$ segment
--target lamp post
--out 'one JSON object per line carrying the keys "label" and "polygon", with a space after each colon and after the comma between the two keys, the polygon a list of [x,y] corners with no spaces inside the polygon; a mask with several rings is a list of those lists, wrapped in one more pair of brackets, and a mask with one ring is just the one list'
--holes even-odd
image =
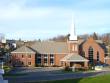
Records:
{"label": "lamp post", "polygon": [[3,68],[3,60],[2,62],[2,70]]}
{"label": "lamp post", "polygon": [[0,74],[4,74],[3,64],[3,60],[1,63],[1,65]]}

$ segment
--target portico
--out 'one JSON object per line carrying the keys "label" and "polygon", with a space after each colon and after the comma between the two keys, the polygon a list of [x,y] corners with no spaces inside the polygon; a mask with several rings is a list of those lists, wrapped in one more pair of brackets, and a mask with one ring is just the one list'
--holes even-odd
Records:
{"label": "portico", "polygon": [[88,68],[88,60],[81,56],[77,54],[71,53],[73,54],[68,54],[68,55],[61,59],[62,66],[66,66],[78,68]]}

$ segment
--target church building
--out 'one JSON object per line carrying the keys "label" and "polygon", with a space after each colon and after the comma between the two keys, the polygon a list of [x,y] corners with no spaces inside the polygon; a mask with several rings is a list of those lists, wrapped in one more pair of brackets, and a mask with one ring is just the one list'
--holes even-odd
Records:
{"label": "church building", "polygon": [[102,41],[100,40],[95,40],[91,37],[90,36],[87,40],[79,41],[75,31],[75,26],[74,22],[72,22],[70,34],[69,38],[68,38],[67,42],[63,42],[47,41],[39,41],[34,44],[30,46],[25,46],[25,45],[11,52],[11,57],[12,65],[15,66],[26,66],[30,67],[41,66],[66,66],[78,68],[88,68],[89,66],[90,65],[105,64],[110,64],[109,57],[107,60],[108,63],[106,63],[106,56],[107,58],[106,52],[106,48]]}

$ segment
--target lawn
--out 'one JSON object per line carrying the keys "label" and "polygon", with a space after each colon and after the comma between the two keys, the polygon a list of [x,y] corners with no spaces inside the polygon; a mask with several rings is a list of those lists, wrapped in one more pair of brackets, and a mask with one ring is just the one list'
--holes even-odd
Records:
{"label": "lawn", "polygon": [[103,76],[92,77],[86,78],[74,79],[60,80],[52,81],[38,82],[24,82],[27,83],[110,83],[110,75],[105,75]]}

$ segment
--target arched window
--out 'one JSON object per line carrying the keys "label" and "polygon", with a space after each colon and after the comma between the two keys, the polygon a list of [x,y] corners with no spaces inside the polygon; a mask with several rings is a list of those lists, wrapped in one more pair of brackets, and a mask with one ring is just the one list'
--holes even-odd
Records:
{"label": "arched window", "polygon": [[91,47],[89,47],[88,51],[89,59],[89,63],[92,64],[93,64],[93,48]]}
{"label": "arched window", "polygon": [[99,62],[100,61],[99,56],[99,52],[97,50],[97,62]]}
{"label": "arched window", "polygon": [[97,55],[99,55],[99,51],[97,51]]}

